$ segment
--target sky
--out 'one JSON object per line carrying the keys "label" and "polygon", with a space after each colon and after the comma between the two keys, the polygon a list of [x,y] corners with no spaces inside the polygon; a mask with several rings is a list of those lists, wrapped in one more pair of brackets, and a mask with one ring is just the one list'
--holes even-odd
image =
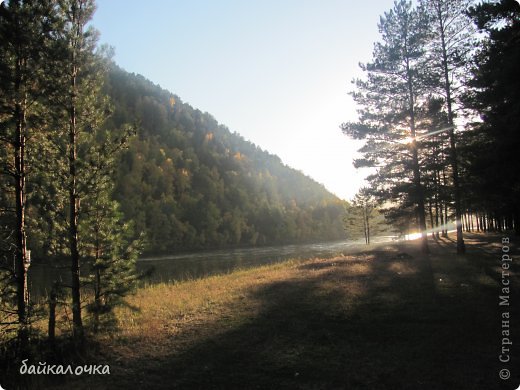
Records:
{"label": "sky", "polygon": [[115,47],[115,62],[127,71],[141,74],[199,110],[210,113],[220,123],[269,152],[278,155],[284,163],[303,172],[343,199],[351,199],[363,184],[367,172],[353,168],[352,162],[362,144],[341,134],[340,123],[357,120],[356,107],[348,92],[353,89],[352,80],[362,76],[358,63],[370,61],[374,42],[379,41],[378,24],[380,15],[392,8],[393,0],[354,1],[347,0],[99,0],[92,24],[101,32],[100,41]]}

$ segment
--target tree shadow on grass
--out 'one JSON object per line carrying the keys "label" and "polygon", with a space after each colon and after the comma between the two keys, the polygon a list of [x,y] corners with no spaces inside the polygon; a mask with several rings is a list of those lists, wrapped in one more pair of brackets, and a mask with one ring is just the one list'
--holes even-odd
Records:
{"label": "tree shadow on grass", "polygon": [[[441,283],[432,283],[432,268],[412,246],[404,245],[397,249],[367,252],[361,255],[328,260],[318,260],[302,265],[288,279],[268,283],[250,292],[248,299],[260,308],[237,320],[222,316],[201,325],[201,329],[191,329],[195,334],[185,346],[179,346],[177,339],[171,339],[172,353],[147,358],[143,357],[112,366],[110,378],[87,378],[91,383],[84,383],[85,388],[194,389],[429,389],[499,389],[501,384],[510,385],[519,378],[501,383],[497,373],[500,367],[497,355],[500,344],[500,319],[494,289],[476,285],[471,290],[456,283],[448,289]],[[436,275],[452,260],[436,249],[431,258]],[[473,268],[464,266],[461,258],[461,266],[453,265],[449,270],[452,277],[463,278]]]}
{"label": "tree shadow on grass", "polygon": [[[484,299],[477,290],[468,301],[465,291],[452,291],[440,300],[431,298],[439,291],[432,291],[431,276],[418,254],[403,258],[385,251],[361,259],[317,263],[314,271],[307,269],[306,277],[271,283],[252,293],[252,298],[261,304],[259,314],[231,328],[223,321],[211,325],[220,330],[185,349],[155,361],[143,360],[132,362],[135,368],[129,376],[114,376],[110,387],[127,388],[132,384],[138,388],[163,389],[453,389],[499,389],[497,351],[499,345],[496,310],[489,299]],[[362,267],[356,276],[351,273],[354,266]]]}

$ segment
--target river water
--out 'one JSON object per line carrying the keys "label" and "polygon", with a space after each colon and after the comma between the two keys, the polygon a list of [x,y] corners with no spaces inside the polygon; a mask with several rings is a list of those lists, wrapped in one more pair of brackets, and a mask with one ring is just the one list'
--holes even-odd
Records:
{"label": "river water", "polygon": [[[363,249],[365,246],[363,241],[343,241],[326,242],[310,244],[216,250],[142,258],[137,261],[137,267],[138,271],[146,274],[146,282],[153,283],[184,280],[229,272],[241,268],[246,268],[279,262],[290,259],[304,259],[318,257],[329,257],[334,255]],[[31,294],[34,298],[46,295],[54,280],[59,279],[65,284],[69,281],[70,268],[66,266],[60,268],[45,264],[33,263],[29,270],[29,277]],[[390,241],[395,237],[386,236],[375,239],[373,243]]]}

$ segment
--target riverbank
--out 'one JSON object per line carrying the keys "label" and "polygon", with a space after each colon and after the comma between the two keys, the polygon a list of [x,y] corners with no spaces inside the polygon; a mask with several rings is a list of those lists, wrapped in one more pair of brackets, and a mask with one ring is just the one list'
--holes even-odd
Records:
{"label": "riverbank", "polygon": [[[188,280],[229,273],[239,269],[251,268],[280,262],[291,259],[326,258],[342,253],[350,253],[360,251],[365,247],[364,242],[348,240],[333,241],[293,245],[254,247],[210,250],[141,258],[137,260],[137,270],[140,274],[146,275],[141,282],[152,284]],[[59,264],[33,263],[29,270],[30,290],[32,298],[36,300],[42,297],[46,297],[55,280],[61,280],[66,284],[70,284],[70,267],[67,263]],[[391,242],[394,237],[385,236],[378,239]],[[83,274],[86,269],[82,269]]]}
{"label": "riverbank", "polygon": [[[68,380],[64,388],[225,389],[500,389],[499,369],[503,368],[498,358],[501,340],[499,301],[501,244],[500,236],[471,235],[467,237],[468,253],[463,257],[454,255],[453,238],[431,243],[432,253],[428,256],[421,255],[415,242],[385,244],[357,253],[346,253],[332,258],[291,261],[173,284],[159,284],[140,289],[137,294],[127,299],[128,307],[117,310],[120,332],[115,336],[96,339],[97,349],[89,358],[93,363],[110,365],[110,375],[86,375]],[[511,271],[512,333],[520,343],[519,311],[520,304],[518,270],[516,264]],[[520,381],[520,372],[511,370],[516,386]]]}

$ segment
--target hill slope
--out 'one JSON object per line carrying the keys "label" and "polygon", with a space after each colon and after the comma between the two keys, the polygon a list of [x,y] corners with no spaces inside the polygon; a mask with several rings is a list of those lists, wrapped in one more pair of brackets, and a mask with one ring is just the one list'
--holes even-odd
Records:
{"label": "hill slope", "polygon": [[127,219],[134,221],[136,231],[145,231],[148,239],[147,252],[157,253],[193,249],[246,245],[264,245],[344,238],[342,221],[345,203],[327,191],[324,187],[302,173],[284,165],[278,157],[268,153],[219,124],[211,115],[193,108],[174,95],[138,75],[130,74],[115,67],[110,72],[106,88],[116,108],[107,126],[119,126],[125,123],[138,123],[138,134],[124,154],[117,175],[116,196]]}

